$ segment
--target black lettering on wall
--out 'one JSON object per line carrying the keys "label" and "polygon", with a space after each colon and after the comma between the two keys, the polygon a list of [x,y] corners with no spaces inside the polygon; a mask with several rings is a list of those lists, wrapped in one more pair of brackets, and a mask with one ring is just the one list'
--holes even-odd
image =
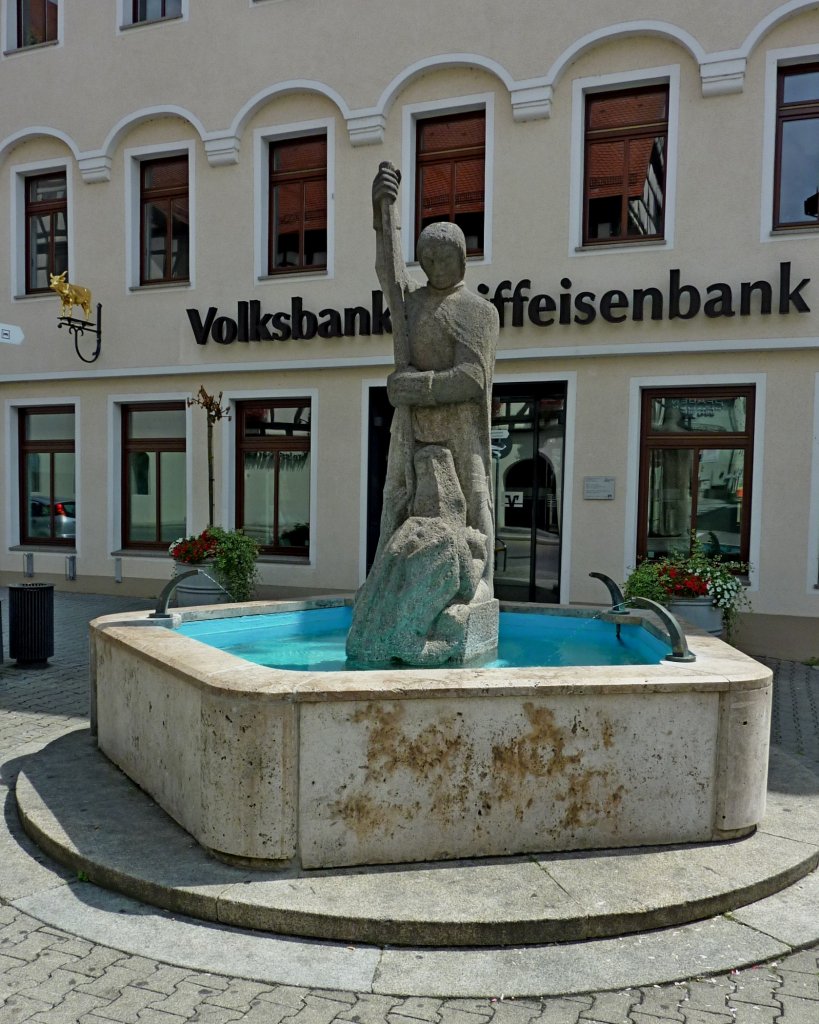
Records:
{"label": "black lettering on wall", "polygon": [[661,291],[656,288],[652,287],[644,289],[635,289],[632,294],[632,320],[642,322],[644,318],[644,305],[647,298],[651,299],[651,320],[662,320],[663,312],[663,297]]}
{"label": "black lettering on wall", "polygon": [[191,308],[186,310],[197,344],[202,345],[206,344],[213,322],[217,312],[217,307],[210,306],[203,324],[198,310]]}
{"label": "black lettering on wall", "polygon": [[354,307],[345,307],[344,312],[344,336],[370,335],[371,331],[371,322],[370,313],[365,307],[358,306]]}
{"label": "black lettering on wall", "polygon": [[597,313],[595,305],[596,297],[596,293],[587,291],[582,291],[576,296],[574,305],[577,313],[574,318],[575,323],[582,325],[586,325],[591,323],[595,320]]}
{"label": "black lettering on wall", "polygon": [[771,313],[772,301],[772,287],[769,282],[762,280],[754,282],[742,282],[740,290],[740,316],[750,316],[753,292],[757,292],[760,297],[760,313],[766,315]]}
{"label": "black lettering on wall", "polygon": [[706,295],[711,297],[704,303],[703,312],[707,317],[714,318],[723,316],[732,318],[735,314],[732,299],[732,292],[730,286],[724,283],[714,283],[708,287]]}
{"label": "black lettering on wall", "polygon": [[[669,319],[691,319],[696,316],[700,309],[701,301],[698,289],[690,285],[680,285],[680,271],[673,268],[670,272],[669,297]],[[687,301],[687,309],[683,310],[680,303],[681,297]]]}
{"label": "black lettering on wall", "polygon": [[600,315],[607,321],[611,323],[619,323],[623,322],[628,318],[626,313],[615,313],[612,311],[627,309],[629,304],[628,296],[623,291],[617,290],[611,290],[602,295],[600,301]]}

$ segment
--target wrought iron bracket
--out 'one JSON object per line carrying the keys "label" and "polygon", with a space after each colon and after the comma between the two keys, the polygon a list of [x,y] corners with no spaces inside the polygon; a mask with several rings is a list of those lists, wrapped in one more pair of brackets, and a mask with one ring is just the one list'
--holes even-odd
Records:
{"label": "wrought iron bracket", "polygon": [[[69,316],[58,317],[58,328],[67,327],[74,339],[74,345],[77,356],[85,363],[93,363],[98,358],[101,348],[101,313],[102,307],[101,303],[97,303],[97,320],[96,325],[92,322]],[[96,344],[93,354],[89,357],[84,356],[80,350],[79,343],[79,337],[84,336],[87,332],[96,337]]]}

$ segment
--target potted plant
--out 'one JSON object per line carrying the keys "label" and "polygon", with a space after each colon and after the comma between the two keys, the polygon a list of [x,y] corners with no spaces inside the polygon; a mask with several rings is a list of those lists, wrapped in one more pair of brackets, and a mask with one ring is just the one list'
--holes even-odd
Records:
{"label": "potted plant", "polygon": [[258,578],[258,571],[256,561],[259,551],[259,545],[254,539],[240,530],[225,530],[219,527],[211,527],[208,534],[216,540],[214,564],[218,577],[234,602],[248,601],[253,595]]}
{"label": "potted plant", "polygon": [[169,547],[169,553],[174,560],[176,576],[190,568],[200,568],[203,572],[180,583],[176,590],[181,605],[246,601],[252,596],[258,576],[256,561],[259,549],[257,542],[239,530],[225,530],[219,527],[208,527],[200,533],[176,540]]}
{"label": "potted plant", "polygon": [[748,563],[732,561],[726,563],[719,554],[707,554],[698,540],[693,538],[690,552],[672,553],[656,561],[645,560],[632,571],[625,583],[624,592],[627,598],[641,596],[657,601],[689,621],[715,635],[723,633],[729,641],[736,626],[739,611],[751,605],[740,575],[748,572]]}

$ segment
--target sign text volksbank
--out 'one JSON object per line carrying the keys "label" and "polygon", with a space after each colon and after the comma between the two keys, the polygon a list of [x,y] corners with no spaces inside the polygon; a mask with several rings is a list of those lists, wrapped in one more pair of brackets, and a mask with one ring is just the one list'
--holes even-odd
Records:
{"label": "sign text volksbank", "polygon": [[[598,318],[609,323],[692,319],[700,315],[713,319],[740,316],[804,313],[812,312],[803,294],[811,278],[796,279],[789,262],[780,262],[778,280],[745,281],[733,287],[727,282],[715,282],[702,289],[682,281],[680,269],[670,269],[666,288],[611,289],[600,294],[587,290],[576,291],[570,278],[561,278],[559,293],[533,293],[531,279],[523,278],[513,286],[510,280],[501,281],[493,291],[487,284],[479,284],[477,290],[498,309],[501,327],[522,328],[528,323],[538,327],[588,325]],[[210,306],[204,317],[194,307],[186,310],[197,343],[204,346],[210,339],[224,345],[240,342],[307,340],[317,337],[326,339],[389,334],[392,330],[389,310],[385,308],[382,291],[372,291],[370,307],[323,308],[316,313],[304,307],[302,296],[291,296],[289,309],[263,313],[260,300],[238,301],[235,318],[220,314],[218,307]]]}

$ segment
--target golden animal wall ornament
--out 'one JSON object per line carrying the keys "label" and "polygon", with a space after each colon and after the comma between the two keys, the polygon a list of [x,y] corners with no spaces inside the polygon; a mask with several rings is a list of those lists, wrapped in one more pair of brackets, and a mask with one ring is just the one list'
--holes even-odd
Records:
{"label": "golden animal wall ornament", "polygon": [[92,295],[91,290],[83,286],[72,284],[66,280],[67,270],[58,275],[50,274],[50,289],[54,291],[60,296],[61,301],[60,316],[71,317],[74,306],[80,306],[86,319],[90,321],[91,313]]}

